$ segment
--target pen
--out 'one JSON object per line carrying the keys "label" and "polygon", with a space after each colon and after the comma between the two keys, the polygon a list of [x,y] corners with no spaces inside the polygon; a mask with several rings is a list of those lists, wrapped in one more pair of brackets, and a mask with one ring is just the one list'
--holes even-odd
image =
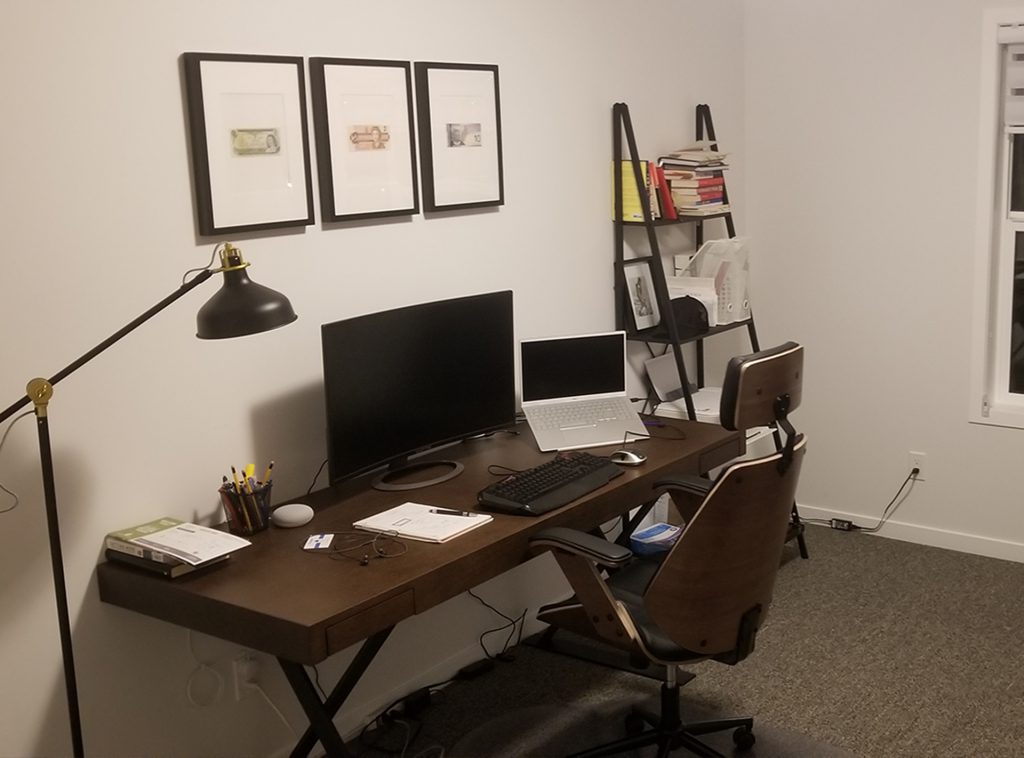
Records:
{"label": "pen", "polygon": [[454,510],[434,508],[429,511],[434,514],[467,517],[472,517],[477,515],[471,512]]}

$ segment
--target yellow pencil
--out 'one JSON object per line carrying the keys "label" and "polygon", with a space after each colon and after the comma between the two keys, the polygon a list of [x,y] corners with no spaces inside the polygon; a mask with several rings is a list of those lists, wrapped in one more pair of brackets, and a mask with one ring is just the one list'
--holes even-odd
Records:
{"label": "yellow pencil", "polygon": [[248,514],[248,510],[245,506],[244,496],[237,471],[233,465],[231,469],[234,480],[234,486],[239,498],[240,508],[246,524],[247,530],[251,532],[252,530],[252,524]]}

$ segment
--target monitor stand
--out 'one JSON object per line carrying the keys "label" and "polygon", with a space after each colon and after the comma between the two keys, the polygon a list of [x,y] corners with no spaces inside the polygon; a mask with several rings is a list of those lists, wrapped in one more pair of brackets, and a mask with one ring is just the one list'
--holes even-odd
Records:
{"label": "monitor stand", "polygon": [[[418,489],[449,480],[461,474],[464,468],[462,463],[450,460],[431,460],[404,464],[389,470],[373,480],[372,485],[374,489],[385,491],[398,491]],[[410,473],[431,468],[445,468],[449,469],[440,475],[427,479],[411,481],[395,481],[393,480],[404,478]]]}

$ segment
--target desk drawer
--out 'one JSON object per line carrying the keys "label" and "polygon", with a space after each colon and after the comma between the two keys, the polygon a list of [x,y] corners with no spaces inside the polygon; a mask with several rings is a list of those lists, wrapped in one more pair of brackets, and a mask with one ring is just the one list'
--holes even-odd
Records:
{"label": "desk drawer", "polygon": [[415,614],[414,594],[412,590],[407,590],[337,622],[326,629],[327,654],[330,655],[364,640],[374,633],[391,626]]}

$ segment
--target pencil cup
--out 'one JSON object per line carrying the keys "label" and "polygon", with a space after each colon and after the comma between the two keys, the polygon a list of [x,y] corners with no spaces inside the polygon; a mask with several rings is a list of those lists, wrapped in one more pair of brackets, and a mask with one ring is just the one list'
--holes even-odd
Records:
{"label": "pencil cup", "polygon": [[230,532],[237,535],[250,535],[263,530],[269,526],[269,520],[272,484],[258,484],[254,487],[243,487],[237,488],[229,483],[222,486],[218,489]]}

